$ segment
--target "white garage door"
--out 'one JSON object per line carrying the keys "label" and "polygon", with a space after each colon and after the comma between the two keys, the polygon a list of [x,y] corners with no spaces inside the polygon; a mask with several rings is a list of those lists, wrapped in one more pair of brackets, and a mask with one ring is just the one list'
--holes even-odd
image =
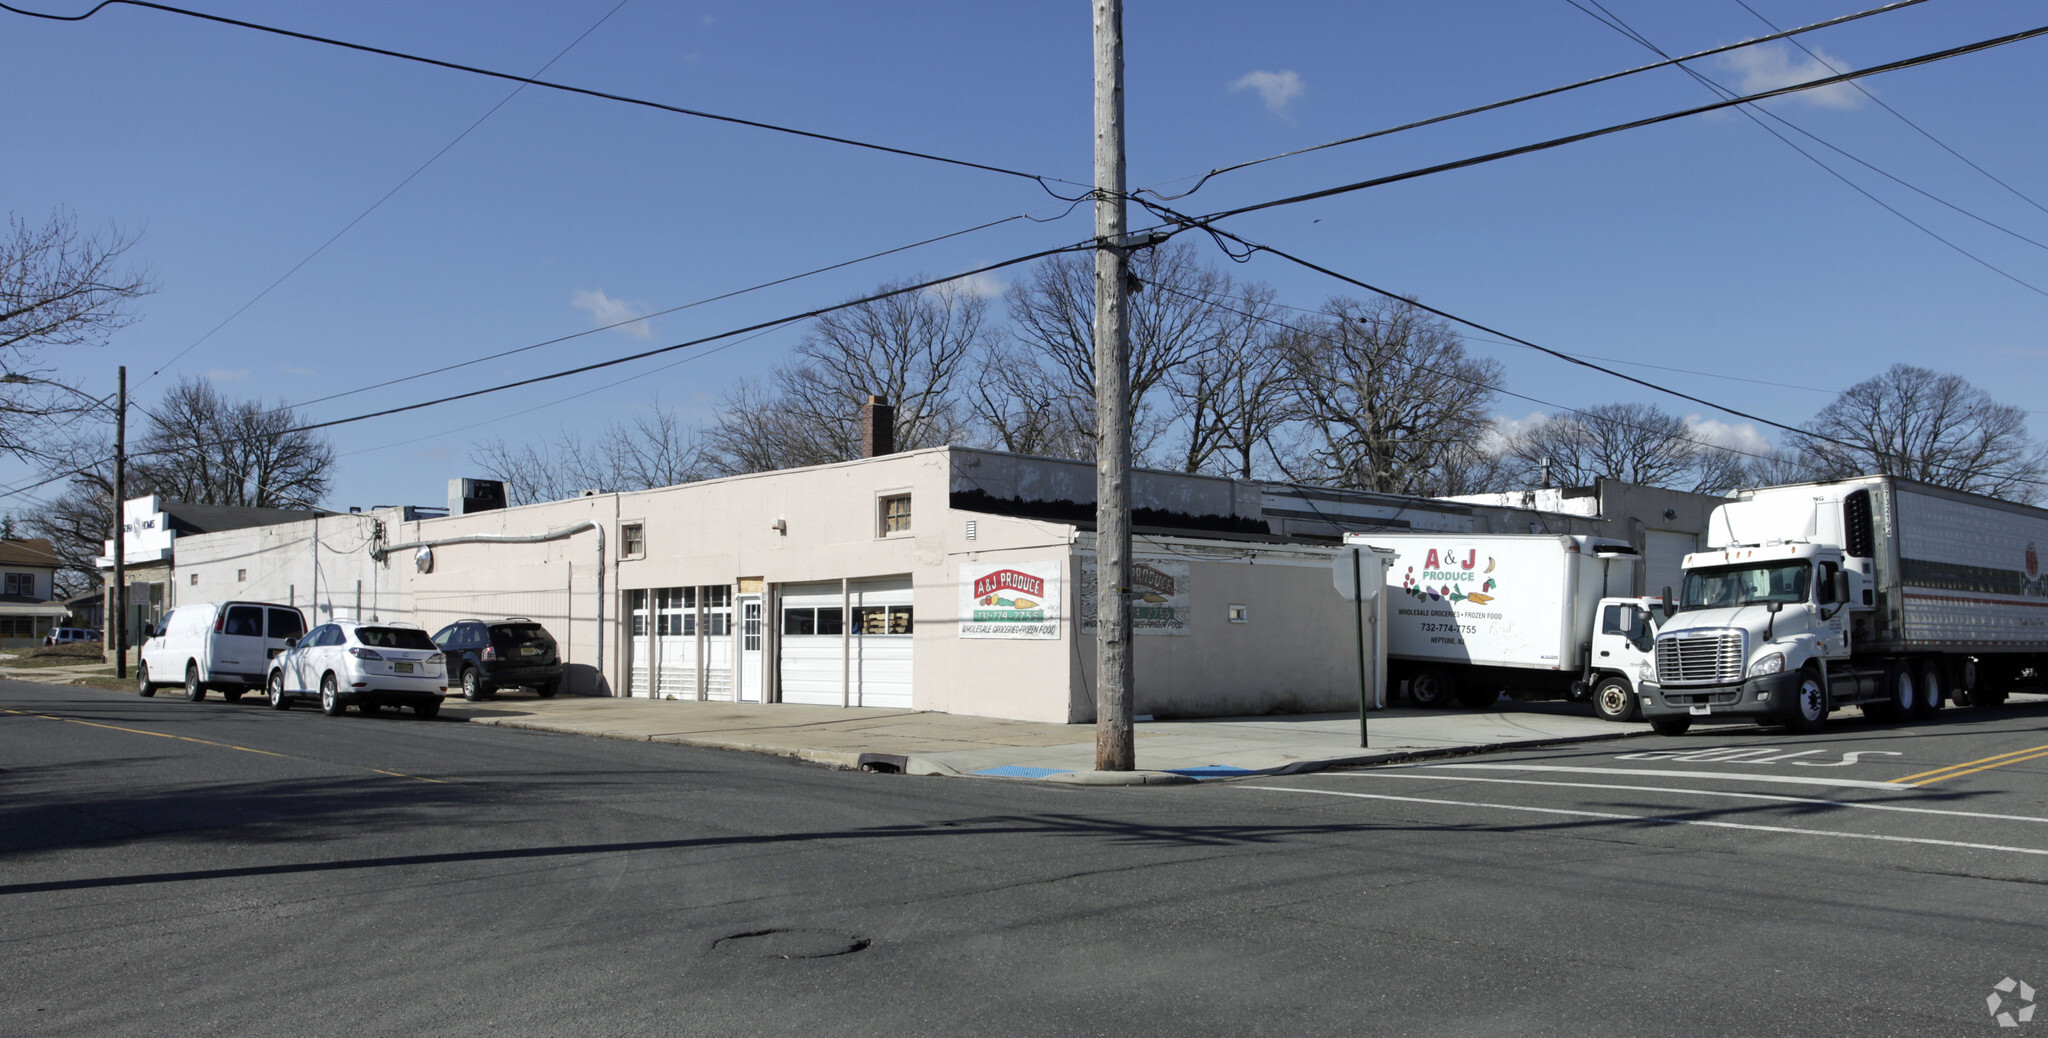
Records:
{"label": "white garage door", "polygon": [[1646,531],[1644,571],[1645,575],[1644,594],[1653,597],[1660,595],[1664,587],[1670,586],[1676,596],[1682,584],[1684,556],[1699,550],[1698,537],[1693,533],[1652,529]]}
{"label": "white garage door", "polygon": [[[851,584],[851,623],[849,627],[838,582],[782,585],[781,592],[780,688],[783,702],[822,705],[850,705],[909,709],[912,704],[912,650],[914,622],[910,578],[906,576],[857,580]],[[843,687],[849,676],[852,684],[849,697]]]}

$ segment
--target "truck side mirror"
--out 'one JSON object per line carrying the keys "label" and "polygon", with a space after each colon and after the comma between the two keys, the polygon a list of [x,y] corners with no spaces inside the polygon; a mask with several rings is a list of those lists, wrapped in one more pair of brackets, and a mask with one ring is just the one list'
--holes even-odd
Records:
{"label": "truck side mirror", "polygon": [[1662,587],[1661,598],[1661,608],[1665,618],[1670,619],[1675,613],[1671,586]]}
{"label": "truck side mirror", "polygon": [[1834,593],[1834,599],[1836,603],[1847,604],[1851,599],[1849,575],[1846,571],[1837,570],[1833,575]]}

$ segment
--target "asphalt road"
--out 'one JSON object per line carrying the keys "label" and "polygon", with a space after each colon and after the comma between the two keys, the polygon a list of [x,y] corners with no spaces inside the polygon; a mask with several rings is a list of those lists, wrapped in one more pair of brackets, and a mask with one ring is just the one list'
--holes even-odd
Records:
{"label": "asphalt road", "polygon": [[2048,706],[1956,712],[1910,728],[1844,719],[1816,738],[1737,727],[1386,768],[1172,787],[1111,788],[861,774],[752,755],[387,717],[327,719],[312,711],[0,682],[0,1034],[15,1035],[1873,1035],[2022,1034],[2042,1021],[2001,1028],[1986,999],[2017,1015],[2048,980],[2048,755]]}

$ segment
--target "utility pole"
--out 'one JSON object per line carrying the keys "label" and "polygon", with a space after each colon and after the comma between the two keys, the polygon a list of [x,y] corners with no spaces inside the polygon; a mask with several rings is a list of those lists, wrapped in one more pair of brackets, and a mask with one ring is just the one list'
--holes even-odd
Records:
{"label": "utility pole", "polygon": [[1122,0],[1094,0],[1096,239],[1095,383],[1097,419],[1097,713],[1096,770],[1135,771],[1132,627],[1129,592],[1131,540],[1129,483],[1131,463],[1128,369],[1130,349],[1126,308],[1127,242],[1125,199],[1123,60],[1121,33]]}
{"label": "utility pole", "polygon": [[125,446],[126,384],[125,366],[118,367],[114,485],[114,519],[113,546],[116,620],[113,626],[115,633],[116,677],[125,680],[128,675],[126,663],[128,608],[128,589],[125,577]]}

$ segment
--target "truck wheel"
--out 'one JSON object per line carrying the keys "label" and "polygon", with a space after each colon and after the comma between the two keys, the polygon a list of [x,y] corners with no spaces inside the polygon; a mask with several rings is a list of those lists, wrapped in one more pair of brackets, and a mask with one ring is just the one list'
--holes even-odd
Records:
{"label": "truck wheel", "polygon": [[1918,693],[1912,707],[1912,716],[1916,719],[1926,720],[1934,718],[1942,707],[1944,683],[1940,661],[1931,660],[1922,664],[1919,670]]}
{"label": "truck wheel", "polygon": [[1444,709],[1451,705],[1456,695],[1456,682],[1446,671],[1435,669],[1425,669],[1414,673],[1409,682],[1409,694],[1416,706],[1431,709]]}
{"label": "truck wheel", "polygon": [[1800,733],[1812,733],[1821,730],[1825,725],[1829,710],[1825,685],[1818,672],[1808,666],[1800,671],[1800,682],[1795,691],[1795,709],[1788,721],[1788,726],[1792,731]]}
{"label": "truck wheel", "polygon": [[143,698],[154,697],[156,690],[155,686],[150,679],[147,663],[139,664],[138,673],[138,694]]}
{"label": "truck wheel", "polygon": [[188,663],[185,681],[185,691],[187,700],[194,702],[203,701],[206,689],[205,684],[201,681],[195,663]]}
{"label": "truck wheel", "polygon": [[1616,675],[1609,675],[1598,682],[1593,690],[1592,697],[1597,715],[1605,721],[1624,722],[1638,719],[1640,715],[1639,703],[1627,679]]}
{"label": "truck wheel", "polygon": [[1690,729],[1692,722],[1689,717],[1657,718],[1651,721],[1652,727],[1656,734],[1664,736],[1682,736]]}
{"label": "truck wheel", "polygon": [[1906,721],[1916,716],[1916,706],[1919,695],[1913,668],[1910,662],[1901,661],[1895,667],[1890,684],[1890,695],[1882,712],[1885,719],[1893,721]]}

